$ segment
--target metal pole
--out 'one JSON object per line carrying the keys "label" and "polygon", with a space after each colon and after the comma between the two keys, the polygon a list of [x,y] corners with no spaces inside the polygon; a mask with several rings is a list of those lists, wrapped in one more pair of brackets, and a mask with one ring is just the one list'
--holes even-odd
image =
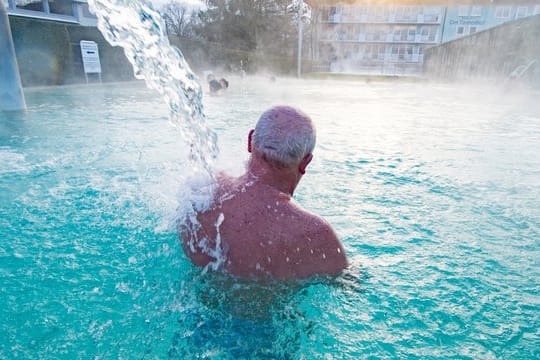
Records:
{"label": "metal pole", "polygon": [[298,44],[297,65],[297,77],[300,78],[301,76],[301,64],[302,58],[301,60],[302,49],[303,27],[302,21],[303,7],[303,0],[299,0],[298,15]]}
{"label": "metal pole", "polygon": [[15,53],[8,15],[4,5],[4,1],[0,0],[0,88],[0,110],[7,111],[18,111],[25,110],[26,106],[22,89],[19,71]]}

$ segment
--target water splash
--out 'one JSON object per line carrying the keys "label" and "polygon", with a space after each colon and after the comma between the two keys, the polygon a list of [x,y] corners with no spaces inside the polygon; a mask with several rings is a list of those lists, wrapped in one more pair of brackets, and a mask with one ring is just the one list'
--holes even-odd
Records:
{"label": "water splash", "polygon": [[[129,0],[89,0],[89,6],[98,18],[98,27],[106,39],[111,45],[123,47],[125,54],[133,66],[135,78],[144,79],[149,88],[157,90],[165,99],[169,107],[169,117],[172,124],[178,127],[190,149],[190,159],[192,167],[184,172],[185,180],[177,195],[179,205],[170,223],[182,228],[187,227],[190,233],[195,233],[199,227],[196,214],[209,206],[215,189],[215,180],[212,161],[218,156],[217,136],[206,124],[202,102],[202,89],[180,50],[170,45],[161,16],[144,0],[135,1]],[[215,248],[206,249],[216,260],[216,264],[211,263],[213,268],[219,267],[224,260],[218,240]]]}
{"label": "water splash", "polygon": [[156,90],[165,98],[170,110],[170,121],[179,128],[182,135],[190,147],[190,158],[195,172],[203,170],[213,179],[212,164],[218,153],[217,136],[206,124],[202,102],[202,89],[180,50],[171,46],[166,35],[164,24],[160,15],[153,9],[151,5],[142,0],[137,1],[127,0],[88,0],[90,8],[98,18],[98,27],[108,42],[113,45],[122,47],[128,59],[133,65],[135,77],[146,81],[148,87]]}

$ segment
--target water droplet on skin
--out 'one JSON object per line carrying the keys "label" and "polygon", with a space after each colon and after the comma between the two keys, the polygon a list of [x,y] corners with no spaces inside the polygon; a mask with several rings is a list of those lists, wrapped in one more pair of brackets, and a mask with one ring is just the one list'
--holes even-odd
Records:
{"label": "water droplet on skin", "polygon": [[314,252],[313,249],[310,249],[311,254],[315,253]]}
{"label": "water droplet on skin", "polygon": [[337,253],[341,253],[341,252],[340,248],[337,248]]}
{"label": "water droplet on skin", "polygon": [[271,257],[268,256],[267,259],[268,263],[271,263]]}
{"label": "water droplet on skin", "polygon": [[326,259],[326,256],[324,252],[322,255],[323,260],[324,259]]}
{"label": "water droplet on skin", "polygon": [[286,257],[286,262],[289,262],[290,261],[289,257]]}
{"label": "water droplet on skin", "polygon": [[269,205],[266,206],[268,207],[266,208],[271,209],[271,206]]}
{"label": "water droplet on skin", "polygon": [[298,246],[296,249],[297,252],[300,252],[300,248]]}

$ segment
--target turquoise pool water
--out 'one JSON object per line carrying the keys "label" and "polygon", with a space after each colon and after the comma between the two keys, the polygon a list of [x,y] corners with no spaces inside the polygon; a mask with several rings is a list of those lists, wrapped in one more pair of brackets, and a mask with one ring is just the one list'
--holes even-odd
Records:
{"label": "turquoise pool water", "polygon": [[489,85],[469,86],[419,83],[277,80],[231,79],[231,89],[221,96],[206,96],[204,102],[209,125],[218,133],[221,152],[218,166],[234,173],[241,172],[247,133],[262,111],[274,104],[292,104],[311,114],[318,127],[318,143],[314,160],[296,195],[298,203],[328,218],[340,235],[352,264],[349,270],[337,280],[318,279],[302,284],[248,284],[210,274],[203,275],[185,259],[174,229],[174,216],[187,200],[181,184],[189,170],[185,147],[177,129],[168,123],[166,106],[158,96],[138,84],[26,90],[28,113],[16,116],[0,115],[0,358],[187,358],[257,358],[312,359],[405,358],[535,359],[540,357],[540,113],[539,92],[525,89],[498,89]]}

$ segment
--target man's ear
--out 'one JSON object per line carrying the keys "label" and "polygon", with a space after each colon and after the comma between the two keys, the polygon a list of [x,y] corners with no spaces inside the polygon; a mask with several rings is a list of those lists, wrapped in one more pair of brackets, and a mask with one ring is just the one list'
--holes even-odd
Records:
{"label": "man's ear", "polygon": [[306,169],[307,167],[312,160],[313,159],[313,155],[310,153],[311,154],[307,154],[301,161],[298,167],[299,172],[303,175],[304,173],[305,175]]}
{"label": "man's ear", "polygon": [[249,131],[248,138],[248,152],[251,153],[252,151],[252,138],[254,131],[254,129],[252,129]]}

